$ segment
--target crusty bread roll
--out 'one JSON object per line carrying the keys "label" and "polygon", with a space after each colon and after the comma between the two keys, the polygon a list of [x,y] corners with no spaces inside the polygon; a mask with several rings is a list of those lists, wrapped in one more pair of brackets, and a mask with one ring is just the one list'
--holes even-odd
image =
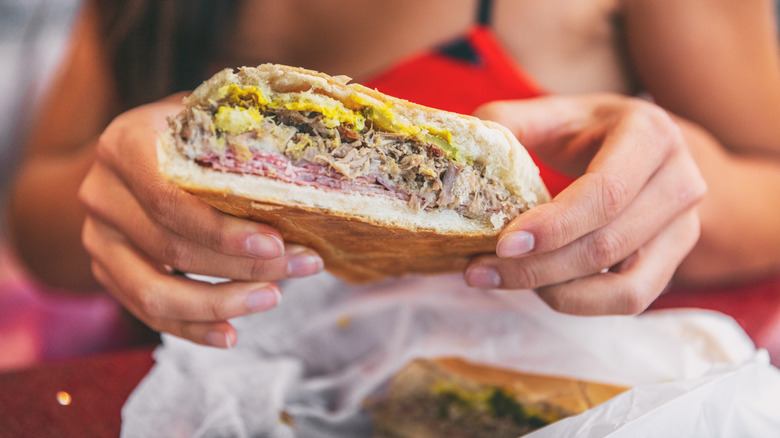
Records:
{"label": "crusty bread roll", "polygon": [[451,357],[451,358],[415,359],[393,376],[384,390],[364,401],[364,408],[372,418],[372,436],[379,438],[415,437],[420,438],[470,437],[515,438],[564,418],[581,413],[627,390],[623,387],[568,378],[524,373]]}
{"label": "crusty bread roll", "polygon": [[[531,157],[508,130],[495,123],[413,104],[349,82],[349,78],[267,63],[258,67],[223,70],[197,88],[184,102],[188,110],[170,119],[171,129],[160,141],[158,152],[160,170],[166,178],[224,212],[270,224],[281,232],[286,241],[310,246],[320,253],[328,270],[352,282],[370,281],[414,272],[431,273],[461,270],[472,255],[494,251],[498,232],[515,215],[550,199]],[[404,160],[396,151],[402,147],[417,154]],[[389,168],[389,176],[379,175]]]}

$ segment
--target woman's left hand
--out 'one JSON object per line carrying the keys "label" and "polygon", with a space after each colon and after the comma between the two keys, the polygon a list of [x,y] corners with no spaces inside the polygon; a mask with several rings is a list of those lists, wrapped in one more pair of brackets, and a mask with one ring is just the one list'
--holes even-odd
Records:
{"label": "woman's left hand", "polygon": [[522,214],[509,223],[499,236],[496,255],[481,256],[472,261],[465,271],[466,282],[477,287],[512,289],[534,289],[552,308],[565,313],[588,315],[611,314],[636,314],[646,309],[664,289],[678,266],[695,244],[699,235],[699,218],[695,207],[706,193],[706,184],[689,152],[679,128],[665,111],[646,101],[614,95],[558,96],[522,101],[495,102],[481,107],[475,115],[500,122],[515,133],[523,145],[552,167],[578,178],[550,202]]}

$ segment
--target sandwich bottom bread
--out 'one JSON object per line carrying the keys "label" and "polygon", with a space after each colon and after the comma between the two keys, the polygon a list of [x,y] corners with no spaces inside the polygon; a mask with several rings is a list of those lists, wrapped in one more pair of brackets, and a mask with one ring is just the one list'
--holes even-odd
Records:
{"label": "sandwich bottom bread", "polygon": [[529,433],[546,425],[570,416],[579,414],[627,390],[629,388],[565,378],[528,374],[470,362],[457,358],[415,359],[393,376],[384,391],[366,400],[363,407],[371,417],[373,438],[469,438],[474,437],[513,438]]}
{"label": "sandwich bottom bread", "polygon": [[267,223],[278,229],[286,241],[310,246],[324,258],[325,268],[347,280],[360,282],[413,273],[435,273],[461,270],[473,255],[494,251],[498,232],[514,217],[550,198],[530,155],[504,126],[477,118],[425,107],[349,82],[349,78],[275,64],[222,70],[184,98],[185,110],[169,119],[170,130],[160,138],[158,153],[161,175],[224,212]]}

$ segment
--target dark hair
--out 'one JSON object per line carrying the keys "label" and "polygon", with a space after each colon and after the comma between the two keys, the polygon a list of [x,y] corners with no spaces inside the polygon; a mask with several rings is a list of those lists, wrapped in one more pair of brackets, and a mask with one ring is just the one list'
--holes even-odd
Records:
{"label": "dark hair", "polygon": [[156,100],[175,92],[194,88],[210,74],[209,67],[213,62],[223,41],[224,29],[228,29],[233,22],[240,0],[95,0],[98,6],[105,37],[104,45],[115,76],[119,94],[126,106],[130,107]]}

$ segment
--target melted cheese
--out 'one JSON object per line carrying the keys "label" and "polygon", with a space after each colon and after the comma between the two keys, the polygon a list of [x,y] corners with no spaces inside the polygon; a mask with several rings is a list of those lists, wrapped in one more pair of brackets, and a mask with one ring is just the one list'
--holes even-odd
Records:
{"label": "melted cheese", "polygon": [[250,102],[254,106],[258,107],[267,105],[268,101],[263,95],[261,91],[255,87],[251,86],[242,88],[234,84],[229,84],[219,88],[218,95],[220,100],[227,98],[230,105],[235,106],[245,102]]}

